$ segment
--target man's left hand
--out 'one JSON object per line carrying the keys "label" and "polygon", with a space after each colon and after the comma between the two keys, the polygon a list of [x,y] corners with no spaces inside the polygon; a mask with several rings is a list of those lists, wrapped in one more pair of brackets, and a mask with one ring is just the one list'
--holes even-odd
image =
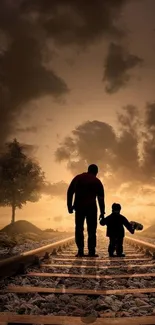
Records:
{"label": "man's left hand", "polygon": [[69,208],[68,209],[69,214],[72,214],[74,210],[74,207],[73,206]]}
{"label": "man's left hand", "polygon": [[100,226],[101,224],[102,226],[105,225],[104,220],[104,213],[101,213],[99,219]]}
{"label": "man's left hand", "polygon": [[100,219],[104,218],[105,212],[100,214],[99,219]]}

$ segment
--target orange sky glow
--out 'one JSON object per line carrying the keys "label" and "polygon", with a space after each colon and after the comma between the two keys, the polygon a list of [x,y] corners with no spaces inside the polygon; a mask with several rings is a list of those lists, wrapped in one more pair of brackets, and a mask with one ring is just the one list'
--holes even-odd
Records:
{"label": "orange sky glow", "polygon": [[[0,54],[4,60],[3,65],[2,71],[5,76],[5,83],[0,91],[3,101],[0,111],[0,117],[3,121],[0,133],[2,143],[15,137],[18,141],[33,146],[32,154],[37,160],[45,173],[47,181],[51,183],[48,193],[43,193],[39,202],[26,204],[22,209],[16,211],[16,220],[26,219],[43,229],[50,228],[65,230],[74,228],[74,215],[68,215],[66,201],[66,194],[67,186],[75,175],[87,169],[88,164],[95,163],[100,167],[98,176],[103,182],[105,189],[106,214],[111,213],[111,206],[113,202],[119,202],[122,206],[122,213],[130,220],[135,220],[143,223],[146,227],[155,221],[154,215],[155,209],[155,183],[154,179],[155,145],[155,99],[154,95],[155,75],[155,59],[154,52],[155,48],[153,7],[155,12],[155,0],[131,1],[118,1],[118,8],[113,8],[112,1],[107,5],[109,24],[102,26],[104,15],[104,1],[90,2],[88,7],[81,8],[76,1],[69,1],[69,9],[58,0],[55,8],[42,8],[41,0],[36,1],[37,5],[33,5],[35,1],[22,0],[20,5],[11,5],[9,1],[2,1],[0,9],[3,13],[3,22],[0,18]],[[0,207],[0,229],[11,221],[11,208]],[[55,33],[50,16],[51,12],[54,12]],[[112,27],[117,20],[117,28],[115,32]],[[40,52],[36,52],[36,44],[41,47]],[[96,18],[91,16],[91,10],[96,13]],[[116,18],[112,13],[113,9],[117,11]],[[7,17],[9,9],[12,20]],[[141,166],[138,153],[143,160]],[[123,30],[123,35],[119,34],[119,29]],[[68,9],[71,13],[68,20]],[[36,60],[32,63],[33,55]],[[19,69],[23,69],[20,76]],[[21,51],[24,45],[26,50]],[[62,24],[58,24],[62,18]]]}

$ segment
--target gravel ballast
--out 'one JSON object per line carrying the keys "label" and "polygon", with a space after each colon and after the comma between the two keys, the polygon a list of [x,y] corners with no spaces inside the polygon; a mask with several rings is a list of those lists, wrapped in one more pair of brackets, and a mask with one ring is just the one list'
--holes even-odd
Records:
{"label": "gravel ballast", "polygon": [[[87,295],[59,294],[29,293],[23,294],[2,292],[0,296],[0,312],[14,312],[18,314],[46,315],[61,316],[78,316],[82,317],[86,316],[103,317],[126,317],[155,315],[155,293],[147,294],[142,294],[104,295]],[[155,277],[151,276],[147,277],[143,277],[103,279],[86,279],[53,277],[31,277],[26,274],[2,280],[0,284],[3,290],[8,286],[31,286],[49,288],[64,288],[98,290],[129,289],[149,288],[154,287]],[[97,262],[97,260],[77,261],[76,258],[72,261],[58,261],[53,257],[47,261],[42,262],[49,265],[52,261],[51,267],[42,266],[40,268],[36,266],[27,269],[27,272],[36,272],[70,274],[68,273],[79,274],[110,275],[123,274],[146,273],[155,273],[155,265],[154,260],[142,261],[138,260],[134,257],[129,261],[123,258],[119,261],[115,261],[114,258],[110,261]],[[106,251],[108,243],[106,238],[100,238],[97,251],[99,254],[100,258],[106,259],[108,256]],[[73,245],[65,250],[70,253],[68,257],[74,257],[77,247]],[[132,249],[133,246],[125,245],[124,250]],[[144,265],[151,264],[151,267],[139,267],[139,265]],[[55,264],[63,264],[65,267],[55,267]],[[94,268],[84,268],[90,264]],[[133,269],[129,266],[138,264]],[[136,254],[135,248],[133,248],[133,254]],[[105,252],[99,253],[105,248]],[[74,267],[76,263],[80,267]],[[58,253],[60,258],[62,253]],[[71,267],[66,266],[70,263]],[[99,268],[103,266],[108,268]],[[114,266],[117,268],[112,268]]]}
{"label": "gravel ballast", "polygon": [[10,294],[0,296],[0,311],[7,312],[15,312],[19,314],[49,315],[74,316],[84,316],[93,315],[97,317],[107,317],[107,312],[112,317],[135,316],[150,315],[155,315],[155,294],[136,294],[138,295],[129,294],[124,296],[122,295],[112,295],[106,296],[102,295],[98,296],[93,296],[64,294],[60,295],[60,294],[41,294],[36,293],[34,294],[20,294],[8,293]]}
{"label": "gravel ballast", "polygon": [[[63,234],[65,235],[59,235],[54,237],[50,236],[52,237],[48,239],[44,239],[40,241],[36,241],[26,242],[23,244],[16,245],[16,246],[12,248],[11,252],[11,256],[13,255],[17,255],[23,253],[23,252],[39,248],[39,247],[47,245],[53,243],[57,241],[62,240],[70,236],[70,233],[69,235]],[[7,255],[8,249],[9,248],[4,248],[0,247],[0,256],[4,256]]]}

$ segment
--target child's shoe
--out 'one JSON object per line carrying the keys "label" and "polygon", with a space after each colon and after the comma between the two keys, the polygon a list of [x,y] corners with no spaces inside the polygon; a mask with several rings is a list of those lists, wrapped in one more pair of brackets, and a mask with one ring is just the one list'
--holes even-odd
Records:
{"label": "child's shoe", "polygon": [[117,254],[117,257],[125,257],[125,254],[123,253],[121,254]]}
{"label": "child's shoe", "polygon": [[97,255],[94,249],[93,250],[89,250],[88,257],[99,257],[98,253]]}
{"label": "child's shoe", "polygon": [[116,255],[114,254],[109,254],[109,257],[116,257]]}

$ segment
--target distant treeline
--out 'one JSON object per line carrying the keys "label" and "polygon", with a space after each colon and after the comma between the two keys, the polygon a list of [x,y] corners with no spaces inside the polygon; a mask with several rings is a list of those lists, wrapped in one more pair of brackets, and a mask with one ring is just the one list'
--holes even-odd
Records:
{"label": "distant treeline", "polygon": [[48,229],[42,230],[45,232],[58,232],[57,228],[56,230],[50,228]]}

